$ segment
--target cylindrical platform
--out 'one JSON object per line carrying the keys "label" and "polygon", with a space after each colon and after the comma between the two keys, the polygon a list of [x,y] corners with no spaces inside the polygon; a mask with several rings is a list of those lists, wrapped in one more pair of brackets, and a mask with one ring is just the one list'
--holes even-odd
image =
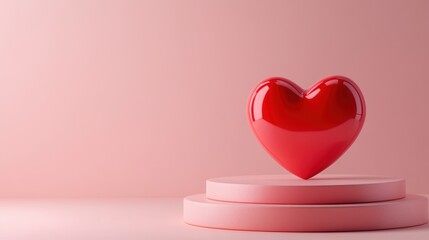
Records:
{"label": "cylindrical platform", "polygon": [[408,195],[404,198],[398,200],[368,203],[354,204],[335,204],[303,205],[268,204],[233,203],[229,202],[215,201],[206,198],[204,194],[190,196],[184,199],[184,221],[189,224],[204,227],[226,229],[260,231],[283,231],[306,232],[344,231],[374,230],[407,227],[424,224],[428,221],[428,207],[426,198],[418,195]]}
{"label": "cylindrical platform", "polygon": [[220,201],[251,203],[290,204],[319,204],[358,203],[384,201],[398,199],[405,197],[405,180],[400,178],[372,176],[348,175],[323,175],[315,177],[309,180],[303,180],[291,175],[254,175],[252,176],[241,176],[217,178],[207,180],[206,184],[207,198]]}

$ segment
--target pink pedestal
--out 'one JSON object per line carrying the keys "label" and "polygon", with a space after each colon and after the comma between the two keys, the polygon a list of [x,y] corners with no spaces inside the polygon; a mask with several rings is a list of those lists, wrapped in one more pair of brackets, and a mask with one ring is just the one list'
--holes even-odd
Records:
{"label": "pink pedestal", "polygon": [[236,202],[288,204],[316,204],[339,203],[359,203],[392,200],[405,197],[405,180],[400,178],[381,177],[373,176],[343,175],[322,175],[309,180],[303,180],[290,175],[254,175],[252,176],[240,176],[209,179],[206,183],[206,194],[207,198],[214,200]]}
{"label": "pink pedestal", "polygon": [[405,183],[404,179],[369,176],[337,175],[327,175],[308,180],[303,180],[287,175],[262,175],[260,176],[245,176],[220,178],[207,180],[207,198],[205,194],[189,196],[184,201],[184,221],[189,224],[203,227],[227,229],[259,231],[285,231],[308,232],[373,230],[405,227],[423,224],[428,221],[428,203],[426,198],[418,195],[405,195]]}
{"label": "pink pedestal", "polygon": [[207,199],[204,194],[188,196],[184,201],[184,221],[189,224],[199,226],[213,228],[241,230],[264,231],[285,231],[308,232],[373,230],[396,228],[413,226],[426,223],[428,220],[427,198],[415,195],[409,195],[405,198],[397,200],[381,202],[356,204],[298,205],[268,204],[233,203],[227,202],[215,201]]}

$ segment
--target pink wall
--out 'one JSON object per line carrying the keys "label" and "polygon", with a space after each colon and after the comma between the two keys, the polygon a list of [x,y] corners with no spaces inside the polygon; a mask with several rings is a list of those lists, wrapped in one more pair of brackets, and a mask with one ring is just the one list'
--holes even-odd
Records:
{"label": "pink wall", "polygon": [[329,75],[340,74],[348,76],[357,82],[365,95],[367,104],[367,120],[360,136],[346,154],[326,172],[331,173],[355,173],[399,176],[407,178],[409,192],[429,192],[429,101],[427,95],[429,68],[429,1],[250,1],[246,0],[220,1],[17,1],[12,0],[0,2],[0,197],[33,196],[179,196],[203,191],[205,178],[220,176],[285,172],[263,150],[252,135],[247,123],[245,108],[248,95],[257,82],[271,76],[285,76],[305,87]]}

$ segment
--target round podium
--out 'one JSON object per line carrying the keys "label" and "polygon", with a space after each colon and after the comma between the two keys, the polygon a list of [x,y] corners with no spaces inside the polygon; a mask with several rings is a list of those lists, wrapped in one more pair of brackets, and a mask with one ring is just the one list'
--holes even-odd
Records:
{"label": "round podium", "polygon": [[184,199],[184,221],[192,225],[213,228],[256,231],[284,231],[307,232],[340,231],[353,231],[387,229],[414,226],[423,224],[428,221],[428,203],[426,198],[422,196],[405,194],[405,179],[373,176],[341,175],[323,175],[310,180],[302,180],[289,175],[260,175],[258,176],[242,176],[211,179],[207,180],[207,194],[192,195]]}
{"label": "round podium", "polygon": [[313,178],[309,180],[303,180],[291,175],[257,175],[255,176],[238,176],[210,179],[206,181],[206,198],[222,201],[255,203],[292,204],[320,204],[343,203],[357,203],[381,201],[393,200],[405,197],[405,180],[400,178],[352,175],[324,175]]}

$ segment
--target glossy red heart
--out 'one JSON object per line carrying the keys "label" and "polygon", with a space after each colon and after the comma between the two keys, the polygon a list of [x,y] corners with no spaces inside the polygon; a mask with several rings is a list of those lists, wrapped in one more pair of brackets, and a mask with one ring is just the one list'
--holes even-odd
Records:
{"label": "glossy red heart", "polygon": [[279,164],[292,173],[303,179],[308,179],[322,171],[336,161],[351,145],[357,137],[363,125],[365,118],[365,104],[363,96],[357,85],[350,79],[340,76],[333,76],[322,80],[314,85],[308,90],[304,90],[291,81],[283,78],[271,78],[259,83],[253,92],[248,103],[248,116],[252,130],[262,145]]}

